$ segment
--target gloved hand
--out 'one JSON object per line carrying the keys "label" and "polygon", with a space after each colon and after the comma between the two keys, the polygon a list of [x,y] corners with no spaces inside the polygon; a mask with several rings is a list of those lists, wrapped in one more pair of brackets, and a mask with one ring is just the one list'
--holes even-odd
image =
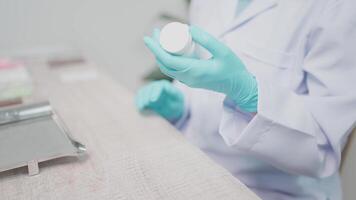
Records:
{"label": "gloved hand", "polygon": [[191,25],[190,30],[192,37],[195,42],[208,50],[213,56],[211,59],[205,60],[172,55],[165,51],[160,45],[157,39],[159,36],[159,29],[154,30],[153,38],[147,37],[144,38],[145,43],[155,56],[162,72],[167,75],[182,82],[190,87],[207,89],[226,94],[231,99],[244,111],[253,112],[257,112],[257,104],[258,96],[257,83],[253,75],[248,72],[240,59],[235,55],[233,51],[209,34],[197,27]]}
{"label": "gloved hand", "polygon": [[165,80],[161,80],[159,81],[155,81],[150,83],[139,90],[136,96],[136,105],[140,111],[147,109],[152,110],[157,113],[171,122],[178,120],[182,116],[184,109],[184,99],[183,95],[180,90],[173,86],[169,81]]}

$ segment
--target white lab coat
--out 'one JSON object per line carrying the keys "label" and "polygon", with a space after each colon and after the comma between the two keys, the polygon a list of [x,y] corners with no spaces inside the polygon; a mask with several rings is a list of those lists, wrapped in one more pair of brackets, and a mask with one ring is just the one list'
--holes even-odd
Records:
{"label": "white lab coat", "polygon": [[[186,109],[184,116],[175,124],[191,142],[199,147],[253,190],[264,200],[307,200],[311,199],[324,200],[328,199],[337,200],[341,199],[341,195],[338,171],[343,147],[351,130],[355,126],[356,113],[356,1],[352,0],[255,0],[235,19],[236,0],[193,0],[191,6],[191,24],[197,25],[218,38],[232,49],[241,59],[249,71],[257,78],[259,95],[257,114],[244,113],[222,94],[200,89],[193,89],[179,83],[175,84],[185,93]],[[197,54],[203,58],[207,53],[198,49]]]}

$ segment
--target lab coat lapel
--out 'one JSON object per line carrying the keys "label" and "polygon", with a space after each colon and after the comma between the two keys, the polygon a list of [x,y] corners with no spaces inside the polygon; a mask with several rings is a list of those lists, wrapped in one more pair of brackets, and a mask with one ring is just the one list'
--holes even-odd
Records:
{"label": "lab coat lapel", "polygon": [[278,4],[278,0],[253,0],[251,4],[239,15],[241,16],[236,17],[228,27],[226,28],[224,32],[222,32],[221,36],[224,35],[230,31],[241,25],[246,22],[252,19],[265,11],[266,11],[274,7]]}
{"label": "lab coat lapel", "polygon": [[217,0],[216,3],[215,8],[219,9],[218,10],[218,14],[219,20],[218,20],[220,28],[221,28],[219,31],[220,34],[226,30],[230,28],[232,22],[233,22],[235,15],[236,8],[237,6],[238,0],[223,0],[225,1]]}

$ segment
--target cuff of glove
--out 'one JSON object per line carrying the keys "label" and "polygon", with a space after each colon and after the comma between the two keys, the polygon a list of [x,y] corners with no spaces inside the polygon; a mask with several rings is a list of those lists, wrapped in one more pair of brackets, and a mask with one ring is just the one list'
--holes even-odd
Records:
{"label": "cuff of glove", "polygon": [[189,120],[190,116],[190,111],[188,107],[189,106],[185,106],[185,108],[182,115],[179,119],[172,121],[170,121],[176,128],[180,130],[183,129]]}
{"label": "cuff of glove", "polygon": [[258,100],[258,84],[255,78],[251,76],[251,77],[245,84],[245,86],[243,90],[241,88],[237,91],[234,91],[232,95],[227,95],[235,104],[238,107],[243,111],[253,113],[257,112]]}
{"label": "cuff of glove", "polygon": [[176,128],[180,130],[184,129],[189,121],[190,117],[190,101],[189,96],[190,96],[186,90],[186,86],[178,81],[174,81],[173,83],[175,87],[176,87],[183,92],[184,100],[184,108],[183,113],[180,118],[174,121],[171,121],[171,124],[175,126]]}

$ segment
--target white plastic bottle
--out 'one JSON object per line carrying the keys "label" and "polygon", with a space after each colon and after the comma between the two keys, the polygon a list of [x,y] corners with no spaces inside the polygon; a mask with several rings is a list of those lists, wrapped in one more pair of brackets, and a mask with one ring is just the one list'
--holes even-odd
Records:
{"label": "white plastic bottle", "polygon": [[163,49],[170,53],[174,55],[180,55],[189,57],[193,57],[194,56],[195,44],[191,36],[188,25],[178,22],[171,22],[164,26],[161,31],[159,40],[161,45]]}

